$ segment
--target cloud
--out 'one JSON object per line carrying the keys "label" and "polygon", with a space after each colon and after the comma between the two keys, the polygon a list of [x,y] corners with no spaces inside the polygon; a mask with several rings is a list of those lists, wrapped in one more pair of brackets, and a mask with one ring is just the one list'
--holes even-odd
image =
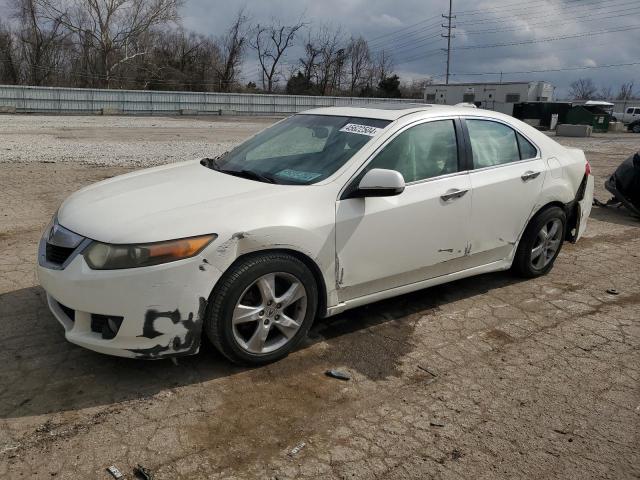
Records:
{"label": "cloud", "polygon": [[[455,25],[451,63],[452,81],[495,81],[500,75],[472,76],[459,75],[466,72],[501,72],[553,69],[581,66],[591,66],[639,61],[640,28],[621,32],[550,41],[544,39],[640,25],[640,5],[627,0],[604,0],[584,4],[559,0],[543,0],[528,3],[523,0],[455,0],[454,5]],[[386,49],[393,54],[396,71],[408,79],[419,79],[432,75],[441,80],[445,70],[446,56],[442,49],[447,41],[439,36],[445,31],[439,26],[443,20],[440,15],[448,11],[449,1],[443,0],[245,0],[242,4],[219,0],[187,0],[183,12],[185,26],[205,34],[218,35],[225,30],[239,6],[244,4],[253,22],[266,22],[274,17],[283,22],[294,22],[303,14],[311,25],[329,24],[342,27],[347,36],[361,36],[372,41],[371,45],[374,50]],[[523,74],[503,74],[503,80],[547,80],[556,85],[560,96],[564,95],[572,81],[580,77],[591,77],[597,85],[610,85],[615,88],[623,82],[640,78],[640,65],[619,68]],[[487,48],[465,48],[474,46],[524,42],[531,40],[535,43]],[[288,62],[295,63],[302,52],[300,44],[288,54]],[[246,72],[254,70],[247,65]]]}
{"label": "cloud", "polygon": [[370,23],[373,25],[385,28],[392,27],[403,27],[404,25],[402,21],[396,17],[385,13],[385,14],[374,16],[370,16]]}

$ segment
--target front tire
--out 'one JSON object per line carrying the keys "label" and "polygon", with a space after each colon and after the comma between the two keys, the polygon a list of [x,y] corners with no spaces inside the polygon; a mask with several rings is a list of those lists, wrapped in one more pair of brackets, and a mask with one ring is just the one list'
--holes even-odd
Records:
{"label": "front tire", "polygon": [[567,219],[564,210],[556,206],[552,206],[538,213],[529,223],[521,239],[513,262],[512,269],[515,273],[526,278],[532,278],[547,274],[551,270],[564,242]]}
{"label": "front tire", "polygon": [[250,255],[231,266],[219,281],[212,293],[203,329],[215,347],[227,358],[234,363],[247,366],[263,365],[283,358],[305,338],[316,314],[318,302],[318,289],[313,275],[301,260],[283,251]]}

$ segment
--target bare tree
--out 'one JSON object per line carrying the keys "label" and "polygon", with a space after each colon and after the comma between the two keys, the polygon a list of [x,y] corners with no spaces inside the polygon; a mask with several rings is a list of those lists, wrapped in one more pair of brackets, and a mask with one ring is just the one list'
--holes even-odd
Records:
{"label": "bare tree", "polygon": [[582,78],[575,81],[570,84],[569,93],[570,97],[575,100],[587,100],[595,96],[597,92],[597,88],[593,82],[590,78]]}
{"label": "bare tree", "polygon": [[175,89],[191,91],[208,91],[217,81],[216,67],[220,66],[221,61],[219,48],[212,38],[179,29],[178,30],[158,32],[150,39],[152,43],[148,48],[151,52],[143,57],[145,61],[141,67],[144,72],[144,88],[159,89]]}
{"label": "bare tree", "polygon": [[305,43],[305,53],[304,57],[300,58],[299,61],[302,67],[302,73],[307,82],[310,83],[316,75],[316,72],[320,50],[313,38],[310,30],[307,35],[307,39]]}
{"label": "bare tree", "polygon": [[403,98],[418,99],[423,99],[424,95],[424,90],[427,85],[433,84],[433,80],[434,79],[430,78],[420,80],[414,79],[409,82],[405,82],[401,83],[400,87],[400,91]]}
{"label": "bare tree", "polygon": [[347,61],[350,81],[349,92],[353,96],[358,89],[361,88],[366,81],[371,69],[371,57],[368,44],[362,36],[356,39],[351,38],[347,50]]}
{"label": "bare tree", "polygon": [[393,69],[393,61],[392,56],[385,50],[383,50],[378,52],[374,59],[372,71],[372,79],[374,84],[376,85],[381,82],[392,73]]}
{"label": "bare tree", "polygon": [[0,82],[7,84],[16,84],[20,82],[19,69],[19,59],[18,59],[15,45],[14,36],[11,30],[0,22]]}
{"label": "bare tree", "polygon": [[50,20],[56,20],[76,36],[76,42],[82,50],[96,50],[96,75],[101,79],[101,83],[109,87],[115,72],[122,65],[148,53],[138,47],[138,40],[153,28],[178,20],[178,8],[184,0],[74,0],[69,3],[52,0],[35,0],[42,9],[44,16]]}
{"label": "bare tree", "polygon": [[20,42],[22,62],[25,70],[24,79],[27,84],[38,86],[46,82],[62,65],[65,49],[64,42],[69,33],[64,28],[59,17],[48,19],[44,17],[36,0],[13,0],[13,15],[20,25],[18,36]]}
{"label": "bare tree", "polygon": [[325,25],[320,28],[315,37],[314,43],[311,46],[311,51],[317,52],[315,68],[316,85],[321,95],[329,95],[336,92],[334,91],[339,88],[344,71],[343,71],[346,59],[346,52],[344,46],[343,34],[340,28],[334,29]]}
{"label": "bare tree", "polygon": [[628,83],[624,83],[621,85],[617,95],[616,94],[616,99],[621,100],[635,99],[634,88],[634,81]]}
{"label": "bare tree", "polygon": [[280,61],[288,48],[292,45],[298,31],[306,25],[301,20],[292,25],[283,25],[274,19],[271,25],[262,25],[258,24],[253,30],[253,35],[251,43],[251,47],[256,50],[261,68],[262,83],[263,89],[268,92],[272,92],[274,86],[282,72],[278,68]]}
{"label": "bare tree", "polygon": [[612,99],[613,97],[613,92],[611,87],[609,86],[602,86],[598,92],[597,93],[597,98],[603,100]]}
{"label": "bare tree", "polygon": [[225,35],[221,40],[221,50],[222,60],[221,65],[217,68],[218,80],[221,91],[228,92],[238,82],[238,78],[245,53],[247,40],[246,23],[248,19],[245,13],[245,9],[241,8],[236,15],[233,23]]}

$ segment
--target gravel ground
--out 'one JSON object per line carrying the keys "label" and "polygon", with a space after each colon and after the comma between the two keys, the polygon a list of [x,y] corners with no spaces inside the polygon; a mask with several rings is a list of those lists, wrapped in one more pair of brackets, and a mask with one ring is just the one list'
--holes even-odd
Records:
{"label": "gravel ground", "polygon": [[76,164],[96,164],[106,166],[149,166],[218,155],[274,122],[275,118],[253,117],[207,117],[187,118],[181,117],[79,116],[0,115],[0,131],[2,138],[0,149],[0,163],[57,162],[72,162]]}
{"label": "gravel ground", "polygon": [[[3,149],[8,137],[12,151],[0,150],[0,411],[0,479],[110,479],[104,468],[114,463],[132,479],[132,468],[139,463],[153,470],[156,479],[489,479],[512,478],[551,479],[640,479],[640,223],[618,210],[594,208],[586,236],[577,245],[565,244],[550,275],[525,282],[505,272],[467,279],[359,308],[315,324],[306,343],[285,360],[263,368],[245,369],[231,366],[209,348],[174,365],[168,360],[149,362],[106,357],[66,343],[62,329],[48,311],[34,274],[36,244],[43,227],[64,197],[84,185],[125,172],[142,160],[152,163],[161,155],[168,161],[204,154],[196,149],[239,139],[271,121],[265,119],[211,120],[95,117],[0,117]],[[558,141],[584,148],[598,177],[598,195],[606,199],[601,180],[638,147],[637,136],[617,135]],[[352,381],[342,382],[322,375],[328,367],[351,373]],[[128,167],[99,165],[117,148],[131,157],[109,156],[110,161],[127,163]],[[293,455],[292,449],[304,441],[305,447]],[[63,145],[72,145],[73,157]],[[62,128],[72,129],[67,139]]]}

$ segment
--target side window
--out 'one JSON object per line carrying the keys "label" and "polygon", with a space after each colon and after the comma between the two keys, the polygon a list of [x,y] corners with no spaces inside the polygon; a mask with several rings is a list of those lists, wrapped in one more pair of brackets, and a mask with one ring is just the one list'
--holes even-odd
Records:
{"label": "side window", "polygon": [[628,108],[626,113],[628,114],[632,114],[634,113],[634,109],[632,108]]}
{"label": "side window", "polygon": [[457,172],[458,168],[458,157],[456,135],[453,120],[438,120],[440,121],[427,122],[410,128],[403,132],[390,142],[367,166],[367,171],[376,168],[381,168],[395,170],[401,173],[407,183]]}
{"label": "side window", "polygon": [[520,155],[520,159],[524,160],[534,158],[537,156],[537,149],[526,139],[520,134],[516,132]]}
{"label": "side window", "polygon": [[640,114],[640,108],[635,108],[635,114]]}
{"label": "side window", "polygon": [[466,122],[468,129],[473,155],[473,160],[474,168],[481,168],[504,164],[520,160],[520,154],[515,131],[506,125],[497,122],[482,120],[468,120]]}

